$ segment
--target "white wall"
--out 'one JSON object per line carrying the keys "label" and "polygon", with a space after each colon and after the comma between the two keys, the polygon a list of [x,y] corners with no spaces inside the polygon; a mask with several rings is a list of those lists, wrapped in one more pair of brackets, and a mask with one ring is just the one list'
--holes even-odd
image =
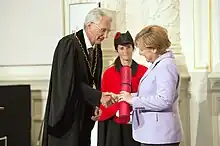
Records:
{"label": "white wall", "polygon": [[[0,0],[0,84],[25,83],[33,83],[33,109],[32,113],[33,119],[33,135],[32,140],[35,141],[38,133],[39,124],[42,119],[42,103],[45,103],[45,98],[47,90],[48,79],[50,72],[50,66],[54,49],[58,41],[63,35],[63,25],[62,0]],[[210,119],[213,118],[208,114],[209,109],[207,103],[208,98],[207,93],[207,71],[206,66],[210,65],[210,53],[209,49],[210,45],[209,38],[210,33],[208,25],[208,6],[207,1],[193,0],[180,0],[180,24],[169,15],[174,14],[179,16],[179,12],[175,10],[178,5],[179,0],[171,0],[157,4],[156,1],[148,0],[135,2],[134,0],[103,0],[102,6],[116,11],[116,28],[120,31],[129,30],[133,36],[145,25],[152,23],[166,24],[170,24],[169,31],[173,37],[171,39],[177,47],[177,55],[180,51],[180,46],[186,58],[186,63],[191,76],[191,94],[190,98],[191,110],[188,115],[191,119],[191,146],[206,146],[212,143],[210,135],[212,136],[210,128],[212,128]],[[213,21],[218,23],[212,23],[213,30],[217,30],[213,35],[212,49],[213,61],[212,66],[215,66],[219,61],[220,55],[218,39],[219,26],[219,19],[215,19],[214,16],[217,18],[219,5],[216,0],[213,0]],[[158,15],[156,19],[147,18],[149,11],[152,16],[157,9],[166,11],[161,11],[162,15]],[[96,146],[96,126],[92,135],[92,146]],[[145,60],[139,56],[137,51],[134,56],[139,62],[144,64]],[[194,18],[195,13],[194,8],[195,4],[197,6],[196,17],[196,21]],[[179,33],[181,36],[181,45],[178,44]],[[134,4],[138,5],[138,10],[134,8]],[[80,0],[69,0],[75,2],[80,2]],[[109,51],[108,58],[113,53]],[[42,90],[44,93],[37,93]],[[200,6],[205,9],[199,9]],[[201,26],[200,23],[206,24]],[[197,29],[195,32],[194,25]],[[150,10],[145,9],[150,7]]]}
{"label": "white wall", "polygon": [[189,72],[200,71],[215,71],[220,70],[216,67],[220,62],[220,45],[219,41],[220,37],[219,38],[220,26],[220,18],[218,17],[220,10],[220,4],[218,0],[209,0],[205,1],[197,0],[180,0],[180,33],[182,52],[184,53],[186,60],[186,64],[188,68]]}
{"label": "white wall", "polygon": [[215,67],[219,61],[219,23],[219,17],[216,16],[219,15],[219,5],[218,0],[209,0],[205,1],[197,0],[180,0],[180,31],[182,51],[186,59],[186,64],[191,78],[189,91],[190,93],[190,116],[191,146],[204,146],[211,145],[209,146],[219,145],[219,132],[216,132],[219,124],[216,119],[216,115],[214,115],[212,109],[217,105],[213,102],[217,101],[215,98],[210,96],[210,92],[208,78],[210,71],[220,70]]}
{"label": "white wall", "polygon": [[0,85],[11,84],[31,84],[32,92],[32,127],[31,132],[32,144],[36,146],[36,139],[38,135],[39,131],[40,124],[42,120],[46,98],[47,97],[48,81],[50,73],[50,65],[52,61],[53,53],[58,41],[63,35],[63,21],[62,4],[62,0],[18,0],[20,1],[12,0],[1,0],[0,3]]}
{"label": "white wall", "polygon": [[57,44],[57,42],[63,34],[63,28],[62,7],[61,0],[1,0],[0,3],[0,54],[0,65],[10,65],[45,64],[51,64],[52,57],[54,49]]}
{"label": "white wall", "polygon": [[182,51],[185,55],[186,59],[186,64],[189,71],[191,71],[194,67],[193,63],[193,59],[189,59],[189,58],[193,58],[194,52],[193,53],[194,48],[194,44],[193,23],[193,0],[181,0],[180,3],[180,40]]}

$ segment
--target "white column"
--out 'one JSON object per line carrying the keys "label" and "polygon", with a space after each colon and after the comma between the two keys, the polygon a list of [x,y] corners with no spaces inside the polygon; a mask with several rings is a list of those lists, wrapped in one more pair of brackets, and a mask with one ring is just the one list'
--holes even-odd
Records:
{"label": "white column", "polygon": [[180,36],[181,40],[180,41],[182,53],[184,54],[186,59],[185,62],[189,71],[193,70],[194,66],[193,62],[194,56],[194,32],[193,34],[194,26],[194,20],[193,22],[194,16],[194,9],[193,0],[180,0]]}
{"label": "white column", "polygon": [[204,71],[208,70],[211,71],[212,69],[212,56],[211,58],[212,52],[212,41],[211,30],[212,26],[211,17],[211,1],[213,0],[200,1],[202,0],[181,0],[180,3],[180,17],[181,17],[180,21],[181,25],[180,24],[181,36],[181,42],[182,50],[184,54],[186,59],[186,63],[189,70],[190,71]]}
{"label": "white column", "polygon": [[209,83],[210,88],[209,105],[211,113],[212,119],[211,129],[212,127],[212,134],[213,146],[219,146],[220,144],[220,72],[220,45],[220,20],[219,16],[220,10],[220,4],[219,0],[209,0],[210,2],[210,13],[211,11],[210,17],[211,15],[210,23],[211,29],[210,27],[211,32],[210,32],[212,37],[211,40],[211,46],[210,44],[211,50],[211,57],[212,73],[210,73],[209,77],[210,85]]}
{"label": "white column", "polygon": [[211,25],[212,29],[211,27],[212,35],[212,43],[211,47],[212,55],[211,53],[212,57],[211,57],[212,59],[212,68],[214,72],[220,72],[220,16],[219,18],[220,10],[220,1],[218,0],[212,0],[211,3]]}
{"label": "white column", "polygon": [[[190,84],[190,89],[191,94],[190,99],[190,124],[191,142],[191,146],[197,146],[216,145],[217,141],[217,123],[216,116],[212,115],[216,100],[214,100],[213,95],[211,96],[209,95],[210,91],[208,79],[208,71],[212,71],[213,67],[213,59],[218,60],[218,52],[213,52],[214,48],[219,48],[219,43],[214,43],[214,39],[219,39],[219,32],[214,32],[213,29],[214,28],[219,31],[218,24],[213,24],[213,19],[217,19],[218,14],[215,7],[220,8],[216,6],[217,0],[208,0],[204,1],[198,0],[180,0],[180,28],[182,52],[185,54],[186,62],[191,79]],[[215,18],[213,13],[215,11]],[[211,101],[212,104],[210,104],[210,99]]]}

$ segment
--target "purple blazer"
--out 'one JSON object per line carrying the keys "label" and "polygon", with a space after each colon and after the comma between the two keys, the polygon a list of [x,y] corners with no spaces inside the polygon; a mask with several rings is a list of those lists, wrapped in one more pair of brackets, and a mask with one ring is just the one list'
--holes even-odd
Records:
{"label": "purple blazer", "polygon": [[182,128],[180,120],[179,109],[178,105],[179,83],[179,73],[178,73],[173,54],[171,51],[169,51],[158,58],[148,69],[140,81],[138,91],[136,94],[132,94],[133,98],[132,103],[134,113],[132,118],[133,138],[137,141],[146,144],[163,144],[180,142],[182,139]]}

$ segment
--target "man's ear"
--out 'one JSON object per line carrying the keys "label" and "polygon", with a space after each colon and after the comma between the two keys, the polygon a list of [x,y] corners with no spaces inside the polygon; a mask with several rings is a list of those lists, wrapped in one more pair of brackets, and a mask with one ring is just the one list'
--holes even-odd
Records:
{"label": "man's ear", "polygon": [[92,24],[91,22],[90,22],[86,24],[86,27],[90,28]]}

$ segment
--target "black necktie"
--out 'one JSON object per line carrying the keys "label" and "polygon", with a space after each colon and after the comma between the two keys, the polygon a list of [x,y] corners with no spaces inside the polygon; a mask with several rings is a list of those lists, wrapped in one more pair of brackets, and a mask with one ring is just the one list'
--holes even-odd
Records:
{"label": "black necktie", "polygon": [[90,65],[92,66],[93,60],[93,53],[94,51],[92,47],[90,48],[88,48],[88,53]]}

